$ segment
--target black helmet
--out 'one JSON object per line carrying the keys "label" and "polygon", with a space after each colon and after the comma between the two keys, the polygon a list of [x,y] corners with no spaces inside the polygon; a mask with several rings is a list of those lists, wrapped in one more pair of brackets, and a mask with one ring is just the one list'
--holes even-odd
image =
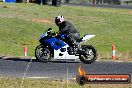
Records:
{"label": "black helmet", "polygon": [[56,17],[55,16],[55,21],[56,25],[58,25],[64,21],[64,17],[61,15]]}

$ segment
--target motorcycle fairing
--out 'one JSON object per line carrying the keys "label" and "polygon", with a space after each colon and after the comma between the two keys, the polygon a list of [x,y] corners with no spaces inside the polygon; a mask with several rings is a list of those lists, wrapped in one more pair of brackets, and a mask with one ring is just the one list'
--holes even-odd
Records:
{"label": "motorcycle fairing", "polygon": [[50,47],[54,49],[57,50],[65,46],[66,46],[66,42],[65,44],[63,41],[56,38],[51,38],[44,40],[49,46],[52,46]]}
{"label": "motorcycle fairing", "polygon": [[47,36],[49,34],[47,32],[43,34],[39,37],[39,40]]}
{"label": "motorcycle fairing", "polygon": [[67,60],[65,59],[70,60],[75,60],[79,58],[79,56],[73,55],[69,55],[67,49],[69,46],[70,45],[67,45],[62,48],[65,48],[65,52],[62,52],[61,49],[55,50],[54,51],[54,60]]}
{"label": "motorcycle fairing", "polygon": [[[44,40],[47,44],[51,46],[52,49],[53,47],[54,51],[54,60],[61,59],[75,59],[79,58],[79,56],[71,55],[68,54],[67,49],[69,46],[69,45],[64,42],[63,41],[56,38],[52,38]],[[65,51],[63,52],[62,53],[61,48],[65,48]]]}

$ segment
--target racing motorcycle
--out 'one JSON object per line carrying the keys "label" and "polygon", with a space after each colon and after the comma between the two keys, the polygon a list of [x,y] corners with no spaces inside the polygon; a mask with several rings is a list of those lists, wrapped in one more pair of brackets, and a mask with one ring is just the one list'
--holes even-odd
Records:
{"label": "racing motorcycle", "polygon": [[53,35],[56,33],[51,33],[53,29],[49,28],[46,32],[41,35],[39,39],[40,45],[36,47],[35,51],[35,55],[36,59],[43,62],[53,61],[72,60],[76,60],[74,61],[81,59],[79,60],[86,64],[90,64],[95,62],[97,58],[97,52],[95,48],[91,45],[81,45],[81,44],[94,37],[96,35],[87,34],[82,37],[78,42],[78,45],[81,49],[81,51],[76,48],[77,47],[72,47],[68,45],[69,44],[64,41],[64,39],[69,35],[63,34],[59,34],[55,36]]}

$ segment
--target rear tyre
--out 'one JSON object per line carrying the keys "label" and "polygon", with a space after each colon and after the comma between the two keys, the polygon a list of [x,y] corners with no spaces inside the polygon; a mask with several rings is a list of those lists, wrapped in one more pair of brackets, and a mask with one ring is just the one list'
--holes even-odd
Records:
{"label": "rear tyre", "polygon": [[91,45],[82,45],[81,47],[83,52],[79,55],[79,59],[84,63],[86,64],[90,64],[95,62],[97,58],[97,52],[95,48]]}
{"label": "rear tyre", "polygon": [[38,61],[46,62],[49,61],[53,58],[53,53],[50,47],[42,45],[40,45],[36,47],[35,52],[35,56]]}

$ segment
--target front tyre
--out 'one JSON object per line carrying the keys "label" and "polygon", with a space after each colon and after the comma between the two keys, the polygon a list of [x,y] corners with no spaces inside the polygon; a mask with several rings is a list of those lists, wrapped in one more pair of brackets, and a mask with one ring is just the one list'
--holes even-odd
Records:
{"label": "front tyre", "polygon": [[79,59],[84,63],[86,64],[90,64],[95,62],[97,58],[97,52],[95,48],[91,45],[82,45],[81,47],[83,52],[79,55]]}
{"label": "front tyre", "polygon": [[53,58],[53,54],[51,49],[47,46],[41,45],[40,45],[36,47],[35,52],[35,56],[38,61],[46,62],[51,60]]}

